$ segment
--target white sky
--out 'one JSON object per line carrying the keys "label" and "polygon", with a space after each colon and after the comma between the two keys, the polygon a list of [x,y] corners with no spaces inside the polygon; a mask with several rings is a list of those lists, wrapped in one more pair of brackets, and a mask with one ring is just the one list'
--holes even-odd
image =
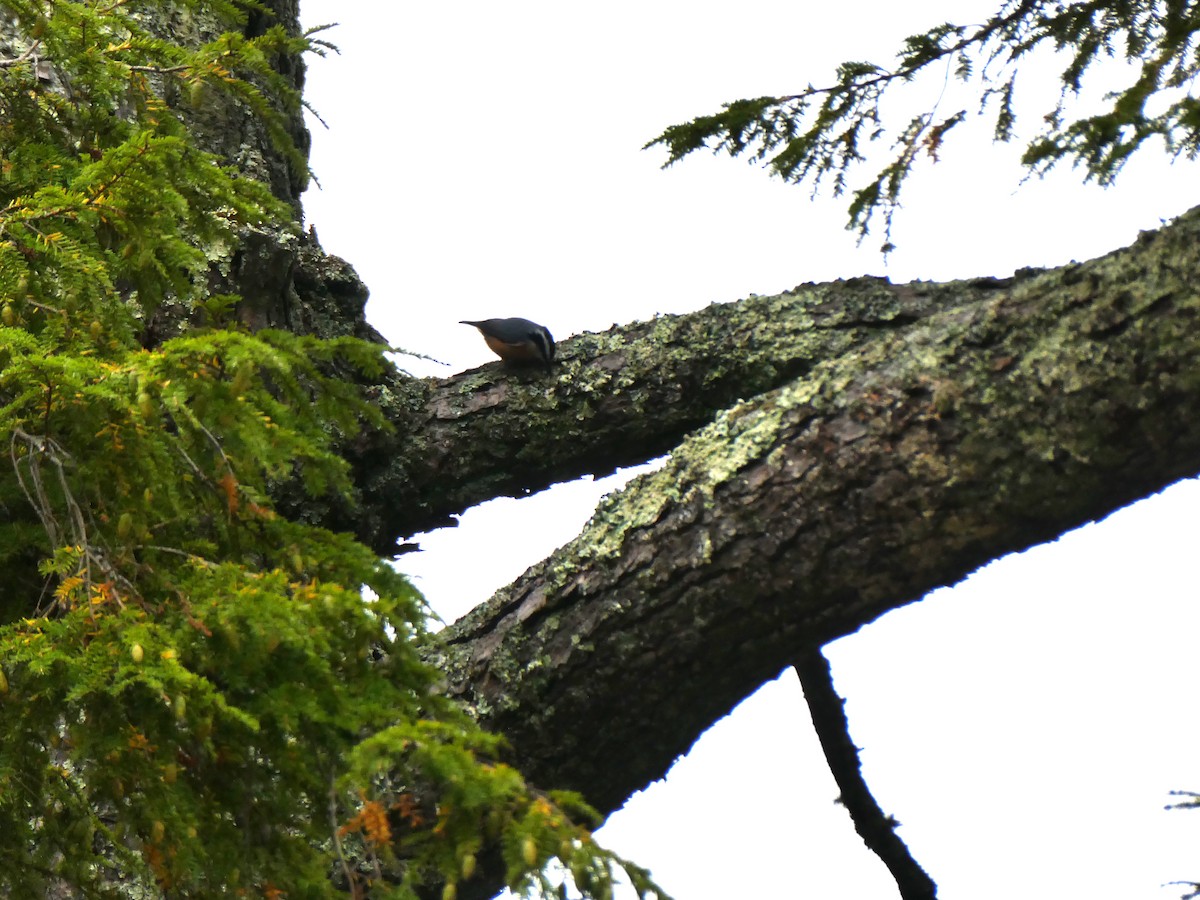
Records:
{"label": "white sky", "polygon": [[[901,37],[949,17],[981,19],[991,5],[971,0],[901,4],[879,0],[821,4],[750,0],[732,4],[615,1],[600,5],[530,2],[369,3],[302,0],[307,24],[342,23],[331,36],[343,55],[311,62],[308,97],[332,129],[314,128],[313,163],[324,189],[308,193],[305,205],[326,249],[350,260],[373,290],[368,317],[396,344],[446,361],[411,365],[417,374],[446,374],[489,361],[490,351],[459,319],[522,315],[546,324],[557,337],[816,281],[867,274],[940,280],[1085,259],[1118,247],[1200,201],[1196,166],[1137,158],[1115,190],[1083,185],[1069,169],[1021,186],[1017,150],[952,136],[938,165],[924,165],[910,185],[894,237],[900,247],[885,267],[874,236],[859,249],[844,228],[844,205],[783,184],[740,161],[698,157],[661,172],[662,153],[638,149],[665,127],[740,97],[787,93],[828,81],[833,65],[848,58],[887,61]],[[1050,544],[1002,561],[827,647],[871,787],[947,900],[1029,897],[1172,898],[1182,891],[1164,882],[1200,877],[1200,813],[1163,812],[1171,788],[1198,789],[1195,636],[1200,632],[1196,556],[1200,485],[1191,481]],[[754,695],[701,739],[665,780],[633,798],[600,832],[605,842],[650,868],[677,900],[749,897],[890,898],[896,891],[840,808],[791,672]],[[526,501],[496,501],[464,515],[462,527],[426,537],[425,552],[402,560],[444,618],[453,620],[576,532],[610,482],[567,485]],[[1018,100],[1055,96],[1047,69]],[[1031,128],[1046,108],[1024,106]],[[919,87],[923,101],[943,86]]]}

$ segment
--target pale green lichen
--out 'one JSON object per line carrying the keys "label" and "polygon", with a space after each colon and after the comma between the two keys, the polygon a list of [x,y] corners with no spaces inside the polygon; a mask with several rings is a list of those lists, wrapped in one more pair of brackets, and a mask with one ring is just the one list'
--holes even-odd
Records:
{"label": "pale green lichen", "polygon": [[[723,412],[709,425],[687,439],[675,450],[662,469],[639,477],[620,491],[608,496],[571,547],[582,557],[590,559],[612,558],[620,554],[628,534],[636,529],[655,525],[670,507],[686,501],[697,492],[709,499],[718,486],[763,454],[766,447],[776,440],[783,410],[780,406],[746,403]],[[809,396],[807,391],[797,390],[799,396]]]}

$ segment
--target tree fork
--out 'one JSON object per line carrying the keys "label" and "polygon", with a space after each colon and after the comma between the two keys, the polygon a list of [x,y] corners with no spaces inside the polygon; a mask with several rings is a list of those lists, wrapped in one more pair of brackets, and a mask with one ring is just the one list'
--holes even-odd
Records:
{"label": "tree fork", "polygon": [[[661,471],[641,477],[601,506],[583,533],[447,630],[445,645],[433,652],[453,692],[511,741],[519,763],[535,782],[577,788],[606,813],[618,807],[631,792],[660,777],[707,727],[792,660],[796,645],[824,644],[969,573],[993,558],[1043,542],[1200,470],[1200,422],[1191,412],[1200,401],[1199,211],[1121,251],[1083,265],[960,286],[973,300],[889,329],[783,387],[738,404],[683,442]],[[953,289],[919,284],[888,287],[900,295]]]}
{"label": "tree fork", "polygon": [[[395,552],[397,541],[420,531],[454,523],[455,514],[495,496],[522,496],[583,475],[598,476],[657,457],[740,399],[763,394],[800,379],[828,360],[850,358],[863,347],[891,340],[901,347],[919,337],[931,317],[977,319],[1011,303],[1012,296],[1071,296],[1072,304],[1107,303],[1123,293],[1128,303],[1151,287],[1144,280],[1154,266],[1171,266],[1179,290],[1197,255],[1181,238],[1195,229],[1196,213],[1189,213],[1160,232],[1148,233],[1135,245],[1089,262],[1048,270],[1025,270],[1008,279],[986,277],[947,283],[893,284],[875,277],[800,286],[778,296],[761,296],[567,339],[559,344],[560,363],[551,375],[515,374],[494,363],[444,379],[414,379],[398,374],[383,384],[367,387],[395,427],[393,433],[364,435],[348,448],[362,494],[356,507],[330,507],[323,512],[338,528],[351,529],[383,555]],[[952,404],[953,379],[930,374],[939,404]],[[1152,234],[1161,234],[1180,250],[1174,258],[1162,259]],[[1013,328],[1039,327],[1032,318],[1006,316]],[[1129,315],[1109,303],[1103,314],[1119,322]],[[994,378],[1004,380],[1004,357],[996,357]]]}

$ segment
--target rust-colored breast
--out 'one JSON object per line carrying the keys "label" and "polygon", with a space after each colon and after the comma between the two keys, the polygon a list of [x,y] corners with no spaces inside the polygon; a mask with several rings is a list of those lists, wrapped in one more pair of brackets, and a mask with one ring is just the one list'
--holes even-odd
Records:
{"label": "rust-colored breast", "polygon": [[488,346],[499,356],[506,361],[523,362],[539,362],[543,361],[537,346],[531,340],[518,343],[510,343],[502,341],[492,336],[484,334],[484,339]]}

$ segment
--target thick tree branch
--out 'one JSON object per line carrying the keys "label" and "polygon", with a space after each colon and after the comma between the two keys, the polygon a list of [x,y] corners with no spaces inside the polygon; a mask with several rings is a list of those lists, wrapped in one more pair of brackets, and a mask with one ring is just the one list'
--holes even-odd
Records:
{"label": "thick tree branch", "polygon": [[553,372],[510,370],[497,362],[447,379],[422,381],[399,376],[371,391],[395,427],[391,434],[368,434],[353,452],[363,496],[377,500],[340,513],[338,523],[387,554],[397,538],[451,523],[450,516],[493,496],[519,496],[586,474],[600,475],[665,454],[688,432],[704,424],[736,400],[778,387],[812,368],[816,363],[932,313],[943,303],[962,303],[972,292],[897,292],[881,279],[857,279],[825,285],[804,285],[783,296],[750,298],[737,304],[716,305],[689,315],[664,317],[563,341]]}
{"label": "thick tree branch", "polygon": [[992,558],[1048,539],[1200,470],[1200,333],[1194,323],[1200,308],[1200,213],[1192,213],[1133,247],[1089,263],[989,284],[888,287],[900,297],[959,292],[971,302],[952,304],[825,360],[787,385],[735,406],[684,442],[661,471],[640,478],[601,508],[582,535],[451,628],[440,660],[452,692],[474,706],[483,722],[509,736],[519,763],[537,782],[577,788],[606,812],[665,771],[708,725],[789,663],[797,646],[818,646],[942,585],[953,583]]}
{"label": "thick tree branch", "polygon": [[[393,553],[396,541],[422,530],[453,524],[452,515],[495,496],[521,496],[587,474],[600,475],[662,455],[731,404],[788,383],[820,362],[949,310],[968,307],[993,294],[1000,282],[990,278],[947,285],[893,286],[883,279],[858,278],[825,284],[804,284],[780,296],[763,296],[575,337],[560,343],[559,362],[553,371],[509,369],[497,362],[445,379],[415,379],[396,372],[384,383],[366,388],[394,426],[392,432],[364,434],[347,450],[356,467],[361,500],[352,507],[336,504],[321,511],[305,497],[305,514],[323,516],[335,529],[352,531],[383,554]],[[301,328],[323,334],[351,333],[370,338],[373,333],[361,317],[367,294],[349,265],[312,247],[306,251],[296,272]]]}
{"label": "thick tree branch", "polygon": [[[600,475],[659,456],[741,398],[764,393],[802,376],[822,361],[843,358],[861,346],[913,332],[932,316],[973,315],[1002,291],[1030,280],[1037,272],[1028,271],[1009,281],[990,278],[947,284],[890,285],[886,280],[865,278],[799,287],[778,297],[758,297],[573,338],[561,344],[561,364],[552,372],[510,370],[497,363],[441,380],[417,380],[400,374],[369,390],[394,425],[394,432],[363,435],[349,451],[358,472],[361,502],[318,511],[306,500],[306,515],[322,515],[334,528],[353,531],[383,554],[393,553],[397,541],[418,531],[452,523],[452,515],[494,496],[521,496],[585,474]],[[317,255],[318,265],[333,269],[334,276],[306,277],[303,298],[349,292],[360,306],[366,294],[344,262]],[[1102,278],[1090,268],[1067,267],[1062,278]],[[943,382],[937,386],[943,401],[952,385]],[[326,300],[324,306],[345,307],[345,300]]]}

